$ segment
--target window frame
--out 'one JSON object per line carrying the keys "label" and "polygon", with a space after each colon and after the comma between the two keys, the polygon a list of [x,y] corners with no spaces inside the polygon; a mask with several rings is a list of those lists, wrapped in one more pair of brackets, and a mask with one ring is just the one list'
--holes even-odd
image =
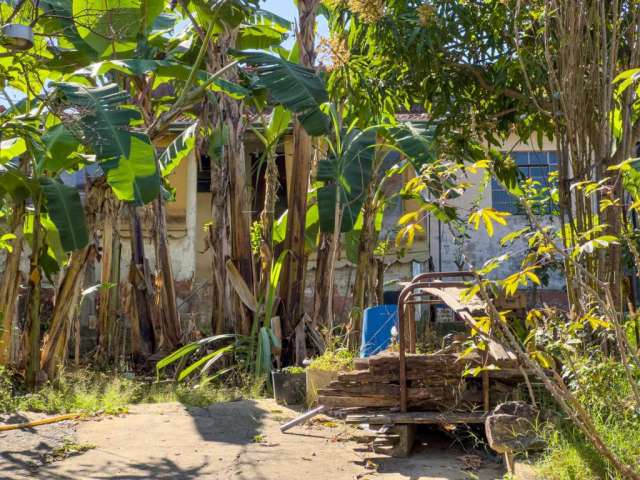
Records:
{"label": "window frame", "polygon": [[[525,177],[540,181],[542,185],[549,186],[548,179],[550,173],[557,171],[558,165],[558,156],[556,150],[521,150],[517,151],[504,152],[505,156],[509,155],[513,158],[520,171]],[[508,212],[512,215],[525,215],[516,197],[511,194],[494,178],[491,178],[491,196],[492,206],[495,210]],[[552,214],[553,209],[553,205],[550,200],[544,213],[548,215]],[[532,169],[543,169],[541,174],[532,176]]]}

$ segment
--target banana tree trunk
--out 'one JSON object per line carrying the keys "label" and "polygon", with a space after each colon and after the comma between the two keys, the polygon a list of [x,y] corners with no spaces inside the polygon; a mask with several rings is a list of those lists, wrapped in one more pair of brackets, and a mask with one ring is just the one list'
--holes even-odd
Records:
{"label": "banana tree trunk", "polygon": [[211,252],[212,270],[212,331],[216,334],[221,334],[231,329],[230,321],[226,314],[230,312],[229,302],[230,298],[226,294],[225,289],[227,284],[225,262],[225,250],[229,250],[226,243],[227,212],[224,201],[226,197],[224,193],[222,167],[220,172],[214,172],[212,167],[212,222],[208,227],[208,247]]}
{"label": "banana tree trunk", "polygon": [[0,316],[2,321],[2,334],[0,338],[0,365],[7,365],[11,362],[12,348],[12,333],[16,315],[16,307],[20,282],[20,261],[23,248],[23,240],[24,204],[15,205],[12,219],[10,232],[16,236],[12,243],[13,251],[7,255],[3,274],[0,280],[0,303],[3,307],[3,314]]}
{"label": "banana tree trunk", "polygon": [[336,198],[334,216],[334,230],[332,236],[333,238],[331,244],[329,256],[328,274],[327,303],[327,312],[328,316],[327,320],[330,334],[332,336],[335,323],[333,308],[333,303],[335,279],[335,271],[340,245],[340,236],[343,216],[340,195],[340,189],[336,188]]}
{"label": "banana tree trunk", "polygon": [[360,235],[353,292],[353,304],[351,310],[351,323],[350,327],[351,337],[350,345],[357,348],[361,337],[363,311],[371,302],[372,296],[376,292],[371,288],[372,284],[371,279],[375,275],[373,251],[375,247],[375,211],[372,198],[367,198],[365,202],[363,213],[363,225]]}
{"label": "banana tree trunk", "polygon": [[[229,192],[230,210],[231,242],[232,259],[247,285],[252,289],[254,284],[250,234],[251,220],[251,205],[249,187],[247,180],[251,173],[247,171],[244,147],[244,135],[245,127],[239,102],[228,99],[223,101],[223,107],[227,118],[226,122],[229,129],[229,138],[225,153],[229,167],[230,175]],[[251,330],[251,314],[244,306],[237,295],[234,295],[235,312],[237,311],[235,328],[236,332],[242,335],[249,335]]]}
{"label": "banana tree trunk", "polygon": [[[214,224],[210,246],[213,250],[213,281],[214,293],[218,299],[217,305],[225,305],[224,320],[220,316],[219,306],[214,308],[214,322],[216,331],[220,330],[222,322],[232,321],[235,332],[242,335],[250,335],[252,316],[250,310],[246,309],[228,281],[226,273],[226,255],[230,254],[233,263],[250,289],[254,289],[254,277],[250,235],[252,219],[252,207],[250,185],[251,172],[247,167],[244,145],[244,136],[246,128],[243,112],[244,103],[222,94],[219,98],[219,110],[215,110],[210,123],[216,127],[223,125],[228,133],[222,154],[221,178],[214,180],[212,171],[212,219]],[[229,63],[228,50],[235,47],[238,30],[234,29],[220,34],[218,39],[217,48],[211,53],[209,69],[216,71]],[[228,72],[226,80],[237,81],[237,68]]]}
{"label": "banana tree trunk", "polygon": [[267,157],[265,176],[265,195],[263,209],[260,216],[262,233],[260,253],[261,260],[260,277],[260,284],[259,291],[264,292],[267,286],[273,261],[273,236],[274,214],[278,188],[279,184],[278,175],[278,170],[273,152],[270,152]]}
{"label": "banana tree trunk", "polygon": [[32,245],[32,249],[30,257],[30,262],[28,286],[27,315],[28,324],[27,327],[26,372],[25,376],[26,384],[29,389],[35,389],[37,382],[37,375],[39,371],[40,363],[40,330],[41,326],[40,317],[41,275],[40,257],[42,242],[41,221],[40,217],[42,200],[41,198],[35,198],[34,203]]}
{"label": "banana tree trunk", "polygon": [[105,363],[115,358],[115,348],[114,337],[116,329],[117,305],[119,293],[120,276],[121,244],[117,228],[117,209],[111,203],[112,211],[105,212],[102,240],[103,244],[102,256],[101,285],[98,310],[98,346],[96,358],[100,362]]}
{"label": "banana tree trunk", "polygon": [[313,326],[321,325],[328,326],[332,323],[333,315],[333,303],[328,297],[332,280],[330,274],[330,264],[332,247],[334,242],[334,237],[332,233],[321,233],[319,239],[319,246],[317,252],[314,293],[314,307]]}
{"label": "banana tree trunk", "polygon": [[154,311],[152,285],[148,273],[147,265],[145,259],[143,237],[140,219],[135,206],[130,205],[129,210],[131,226],[131,244],[132,258],[129,275],[132,288],[133,302],[131,325],[131,334],[132,352],[135,361],[141,362],[155,352],[157,344],[154,329],[154,321],[153,317]]}
{"label": "banana tree trunk", "polygon": [[156,230],[155,234],[156,252],[156,283],[162,307],[160,314],[162,338],[161,343],[168,352],[172,351],[180,344],[181,336],[180,319],[176,299],[175,283],[172,271],[172,267],[168,244],[166,218],[166,211],[164,203],[164,199],[160,193],[154,204],[154,211],[156,218]]}
{"label": "banana tree trunk", "polygon": [[[297,119],[294,124],[294,159],[292,171],[291,188],[288,197],[288,216],[285,246],[290,252],[286,259],[282,275],[281,296],[285,309],[283,336],[287,343],[283,345],[285,362],[291,362],[294,356],[292,345],[304,343],[304,339],[299,339],[295,342],[291,341],[296,331],[296,326],[303,317],[306,266],[305,245],[305,224],[307,205],[307,196],[313,151],[312,139],[302,127]],[[313,69],[315,59],[315,18],[319,0],[300,0],[298,4],[299,20],[299,28],[297,39],[300,52],[300,64]],[[302,363],[303,358],[295,358],[296,363]],[[304,335],[304,329],[298,329],[299,334]]]}
{"label": "banana tree trunk", "polygon": [[84,275],[87,264],[92,261],[94,248],[92,244],[80,250],[73,252],[70,259],[55,297],[55,303],[49,328],[44,338],[40,362],[40,368],[47,373],[49,379],[53,378],[59,367],[63,365],[66,355],[66,348],[68,341],[69,327],[79,302],[80,291],[84,281]]}

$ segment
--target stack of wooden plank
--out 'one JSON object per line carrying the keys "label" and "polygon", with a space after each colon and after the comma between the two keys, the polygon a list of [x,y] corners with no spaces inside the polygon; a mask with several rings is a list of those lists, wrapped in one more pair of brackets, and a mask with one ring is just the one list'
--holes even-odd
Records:
{"label": "stack of wooden plank", "polygon": [[[465,371],[480,364],[480,358],[469,358],[461,359],[457,353],[450,351],[443,351],[426,355],[406,354],[406,367],[408,391],[408,406],[410,410],[458,411],[465,412],[483,409],[483,397],[482,376],[462,375]],[[397,353],[385,352],[365,359],[361,359],[356,362],[356,370],[339,374],[337,379],[319,392],[319,402],[327,407],[342,408],[352,407],[387,408],[399,407],[400,390],[399,381],[399,359]],[[511,397],[515,386],[523,381],[522,373],[512,359],[497,360],[493,359],[491,363],[500,370],[487,370],[485,374],[489,376],[491,404],[495,404]]]}

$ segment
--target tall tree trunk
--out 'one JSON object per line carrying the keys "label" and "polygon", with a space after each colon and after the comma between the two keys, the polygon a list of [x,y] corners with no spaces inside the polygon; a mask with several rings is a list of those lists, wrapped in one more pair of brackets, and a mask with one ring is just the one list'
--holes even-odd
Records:
{"label": "tall tree trunk", "polygon": [[268,152],[266,161],[265,182],[265,192],[263,209],[260,215],[262,235],[260,252],[261,262],[259,287],[259,291],[264,292],[268,283],[273,260],[273,231],[275,208],[279,183],[279,174],[276,162],[276,157],[274,152]]}
{"label": "tall tree trunk", "polygon": [[176,299],[175,283],[172,271],[172,267],[168,244],[166,218],[166,211],[161,191],[154,203],[154,209],[156,224],[154,239],[156,244],[156,283],[157,293],[160,298],[158,303],[162,306],[160,313],[162,340],[159,342],[167,352],[173,351],[180,342],[181,336],[180,319]]}
{"label": "tall tree trunk", "polygon": [[132,347],[132,353],[136,362],[141,362],[153,353],[157,346],[153,319],[154,311],[152,286],[149,276],[144,251],[144,243],[140,218],[135,206],[129,204],[129,214],[131,225],[131,247],[132,257],[129,275],[132,288],[133,303],[131,323]]}
{"label": "tall tree trunk", "polygon": [[226,287],[227,283],[225,261],[226,253],[229,249],[226,242],[227,220],[228,216],[224,201],[226,197],[224,185],[226,184],[225,177],[222,172],[227,170],[223,166],[219,166],[217,173],[212,166],[212,185],[211,189],[212,195],[212,221],[208,228],[208,248],[211,252],[212,270],[212,331],[216,334],[221,334],[231,327],[228,315],[231,311],[229,304],[231,299],[226,293]]}
{"label": "tall tree trunk", "polygon": [[377,237],[375,222],[379,202],[377,193],[379,172],[386,152],[377,149],[372,167],[372,176],[366,191],[366,195],[364,199],[362,212],[363,222],[359,240],[353,294],[353,302],[350,315],[350,345],[357,348],[360,342],[362,325],[363,310],[374,301],[376,295],[375,286],[377,275],[374,253]]}
{"label": "tall tree trunk", "polygon": [[[222,102],[229,133],[228,143],[225,149],[225,155],[229,168],[230,175],[229,180],[230,222],[231,230],[231,249],[233,262],[250,289],[254,286],[250,231],[252,217],[249,185],[250,173],[247,169],[244,147],[244,135],[245,127],[241,107],[238,101],[226,97]],[[251,328],[251,313],[244,306],[237,295],[234,295],[235,310],[237,313],[235,331],[242,335],[249,335]]]}
{"label": "tall tree trunk", "polygon": [[[225,131],[227,135],[222,154],[222,165],[218,167],[222,177],[214,179],[213,164],[216,160],[212,159],[212,216],[213,226],[211,230],[210,247],[214,250],[212,255],[214,302],[214,324],[216,332],[221,329],[223,320],[220,316],[220,305],[225,305],[224,322],[233,322],[235,332],[242,335],[250,335],[252,317],[251,312],[245,307],[227,279],[226,270],[226,257],[230,252],[231,259],[247,285],[253,290],[254,286],[254,278],[251,248],[251,239],[252,207],[250,185],[251,172],[247,168],[244,145],[244,137],[246,126],[243,114],[244,102],[233,99],[226,95],[219,95],[219,110],[215,110],[209,122],[216,133]],[[213,73],[229,63],[228,50],[235,47],[238,30],[234,29],[219,34],[217,48],[210,53],[209,68]],[[225,80],[238,81],[237,68],[228,71]]]}
{"label": "tall tree trunk", "polygon": [[363,224],[359,239],[356,269],[353,291],[353,302],[350,317],[351,346],[355,347],[359,346],[362,324],[363,311],[371,302],[375,295],[375,291],[371,288],[373,284],[371,281],[376,272],[373,252],[375,248],[376,233],[375,230],[375,217],[376,213],[374,203],[373,193],[370,191],[374,189],[372,180],[369,190],[363,209]]}
{"label": "tall tree trunk", "polygon": [[84,281],[84,275],[87,264],[92,261],[94,248],[92,244],[72,253],[68,265],[65,270],[55,298],[55,303],[49,328],[44,338],[40,362],[40,368],[46,372],[49,379],[53,378],[58,368],[64,362],[66,355],[66,348],[68,341],[69,325],[73,318],[73,313],[79,304],[79,293]]}
{"label": "tall tree trunk", "polygon": [[12,243],[13,251],[8,254],[6,258],[4,271],[0,280],[0,302],[3,312],[0,316],[2,323],[2,333],[0,339],[0,365],[6,365],[10,363],[12,351],[12,336],[15,319],[17,301],[20,282],[20,263],[24,240],[23,235],[24,213],[25,209],[24,204],[15,205],[11,222],[10,232],[16,236]]}
{"label": "tall tree trunk", "polygon": [[314,303],[313,326],[322,325],[328,326],[333,324],[333,302],[328,299],[332,278],[330,274],[331,270],[331,255],[334,238],[333,233],[320,233],[319,240],[319,246],[317,251],[314,292]]}
{"label": "tall tree trunk", "polygon": [[105,363],[115,359],[115,348],[114,337],[116,329],[117,301],[119,294],[121,250],[121,244],[117,226],[118,218],[118,209],[116,199],[109,199],[104,214],[102,242],[103,243],[102,256],[101,282],[102,286],[100,290],[98,312],[98,348],[96,356],[99,362]]}
{"label": "tall tree trunk", "polygon": [[[286,259],[282,274],[281,295],[285,308],[283,335],[285,341],[290,342],[304,311],[305,275],[306,271],[305,242],[305,224],[310,171],[312,163],[313,147],[311,138],[297,119],[294,124],[294,159],[292,171],[291,188],[288,198],[288,216],[285,246],[290,252]],[[300,52],[300,64],[313,69],[315,61],[315,18],[319,0],[300,0],[298,4],[299,22],[299,30],[297,34],[297,40]],[[292,343],[284,344],[285,362],[292,360],[294,355],[291,347]],[[303,358],[295,358],[296,363],[302,363]],[[304,331],[298,328],[298,332]],[[299,339],[298,344],[302,343]]]}
{"label": "tall tree trunk", "polygon": [[39,197],[34,199],[33,227],[32,238],[32,249],[30,257],[30,264],[28,284],[27,315],[28,324],[27,327],[27,340],[26,371],[25,378],[27,387],[31,389],[35,389],[37,382],[37,375],[39,371],[40,363],[40,332],[41,324],[40,320],[41,288],[41,277],[40,256],[42,244],[41,217],[40,219],[42,199]]}

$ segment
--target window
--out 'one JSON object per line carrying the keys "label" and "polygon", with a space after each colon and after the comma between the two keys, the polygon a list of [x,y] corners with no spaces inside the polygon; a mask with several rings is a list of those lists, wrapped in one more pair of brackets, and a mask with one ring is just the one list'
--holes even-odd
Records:
{"label": "window", "polygon": [[201,155],[200,160],[198,164],[197,181],[197,192],[202,193],[211,192],[211,158],[207,155]]}
{"label": "window", "polygon": [[[524,176],[538,182],[542,186],[549,186],[549,174],[557,169],[557,156],[555,151],[526,151],[524,152],[513,152],[509,154],[514,160]],[[492,207],[497,210],[509,212],[513,214],[522,214],[521,206],[516,198],[505,190],[503,186],[495,179],[492,179]],[[546,213],[551,213],[551,204],[549,207]]]}

